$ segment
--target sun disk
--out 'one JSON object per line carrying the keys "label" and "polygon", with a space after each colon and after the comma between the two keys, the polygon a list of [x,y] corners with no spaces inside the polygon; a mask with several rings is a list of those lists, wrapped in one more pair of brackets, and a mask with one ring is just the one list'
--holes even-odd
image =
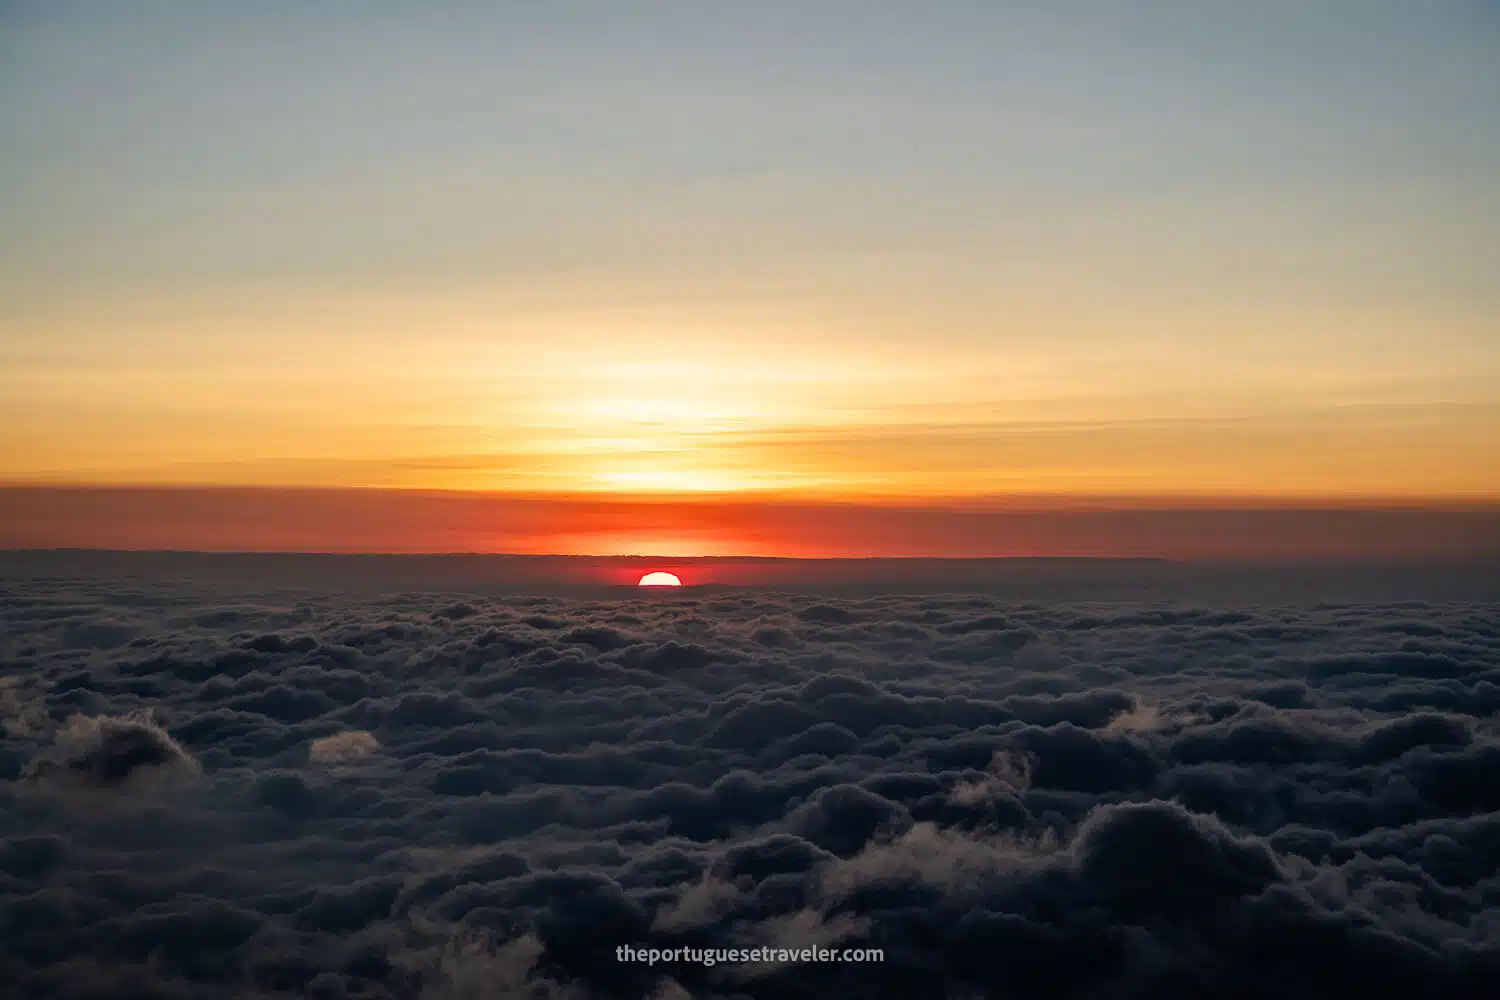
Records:
{"label": "sun disk", "polygon": [[640,580],[638,586],[645,587],[678,587],[682,585],[680,580],[675,574],[664,572],[652,572],[644,575]]}

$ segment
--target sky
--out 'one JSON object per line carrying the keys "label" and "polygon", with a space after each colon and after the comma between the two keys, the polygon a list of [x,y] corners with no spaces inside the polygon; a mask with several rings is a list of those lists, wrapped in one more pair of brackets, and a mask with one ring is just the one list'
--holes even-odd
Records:
{"label": "sky", "polygon": [[23,486],[374,487],[574,498],[950,505],[1017,496],[1153,498],[1161,503],[1494,502],[1500,491],[1500,6],[1483,0],[1266,2],[627,3],[73,2],[0,2],[0,482]]}

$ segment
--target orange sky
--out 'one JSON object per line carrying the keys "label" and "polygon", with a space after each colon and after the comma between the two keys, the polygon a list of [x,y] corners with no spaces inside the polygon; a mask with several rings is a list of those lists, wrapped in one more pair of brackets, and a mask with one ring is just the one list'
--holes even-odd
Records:
{"label": "orange sky", "polygon": [[468,328],[433,308],[378,303],[321,315],[305,306],[216,317],[201,305],[157,318],[92,316],[70,306],[71,324],[4,344],[9,363],[0,372],[0,480],[41,483],[366,486],[600,494],[767,493],[850,499],[885,496],[945,498],[1023,493],[1328,497],[1479,498],[1500,496],[1500,410],[1486,357],[1433,342],[1408,357],[1349,354],[1338,337],[1313,337],[1294,349],[1227,339],[1175,346],[1143,339],[1079,345],[1055,330],[1068,318],[1035,319],[1036,343],[1027,347],[959,347],[921,341],[859,344],[852,335],[802,340],[774,324],[698,340],[713,322],[601,316],[591,327],[471,305]]}

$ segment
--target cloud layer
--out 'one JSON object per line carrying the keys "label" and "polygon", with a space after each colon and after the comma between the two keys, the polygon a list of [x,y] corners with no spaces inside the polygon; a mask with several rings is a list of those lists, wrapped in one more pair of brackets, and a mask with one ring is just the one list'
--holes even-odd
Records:
{"label": "cloud layer", "polygon": [[[172,582],[39,579],[4,584],[0,649],[0,979],[24,997],[598,998],[1037,997],[1500,995],[1500,614],[1484,603],[1298,604],[1221,608],[1175,603],[1027,603],[967,596],[836,598],[750,593],[589,601],[412,594],[356,598],[318,591],[207,593]],[[881,964],[648,965],[616,961],[616,947],[881,947]]]}

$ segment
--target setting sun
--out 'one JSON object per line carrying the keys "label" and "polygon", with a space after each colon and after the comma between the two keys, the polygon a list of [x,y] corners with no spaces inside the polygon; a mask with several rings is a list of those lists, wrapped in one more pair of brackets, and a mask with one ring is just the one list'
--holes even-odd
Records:
{"label": "setting sun", "polygon": [[681,580],[675,574],[664,572],[652,572],[644,575],[640,580],[638,586],[645,587],[678,587],[682,586]]}

